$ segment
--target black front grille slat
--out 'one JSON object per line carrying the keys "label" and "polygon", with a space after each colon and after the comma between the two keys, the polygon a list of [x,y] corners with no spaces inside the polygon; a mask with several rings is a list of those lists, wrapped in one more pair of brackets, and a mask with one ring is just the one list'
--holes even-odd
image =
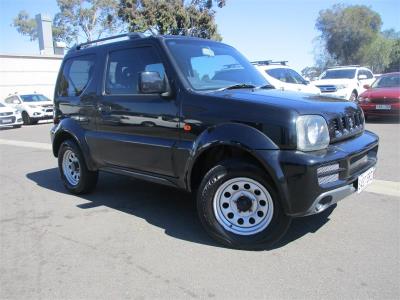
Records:
{"label": "black front grille slat", "polygon": [[349,114],[335,118],[331,120],[329,129],[330,129],[331,142],[335,142],[352,136],[360,132],[364,129],[364,121],[361,112],[354,112],[356,113]]}

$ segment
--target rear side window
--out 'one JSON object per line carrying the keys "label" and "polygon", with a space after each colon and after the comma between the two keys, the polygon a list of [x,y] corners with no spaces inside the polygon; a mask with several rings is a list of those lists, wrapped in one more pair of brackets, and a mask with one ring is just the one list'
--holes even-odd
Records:
{"label": "rear side window", "polygon": [[61,73],[56,92],[58,96],[63,97],[68,97],[79,96],[85,89],[88,85],[93,76],[95,57],[94,55],[88,55],[75,58],[69,59],[64,63],[62,73]]}
{"label": "rear side window", "polygon": [[155,49],[151,47],[142,47],[140,48],[135,48],[119,50],[110,52],[108,62],[105,86],[105,93],[111,95],[138,94],[138,83],[139,73],[146,71],[158,72],[161,78],[164,78],[165,74],[165,70],[160,58],[157,54]]}
{"label": "rear side window", "polygon": [[275,68],[277,69],[272,69],[266,70],[266,73],[274,78],[286,83],[299,84],[304,84],[304,80],[298,73],[293,70],[285,68]]}

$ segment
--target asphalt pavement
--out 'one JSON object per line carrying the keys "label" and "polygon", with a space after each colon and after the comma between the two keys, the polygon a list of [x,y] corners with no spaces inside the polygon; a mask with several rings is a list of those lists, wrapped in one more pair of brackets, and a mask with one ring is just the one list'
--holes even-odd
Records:
{"label": "asphalt pavement", "polygon": [[0,299],[186,299],[190,298],[211,299],[267,299],[306,298],[317,299],[358,298],[400,299],[400,293],[400,144],[400,125],[398,120],[371,120],[366,127],[380,135],[379,161],[375,183],[366,192],[353,195],[321,214],[293,220],[291,229],[281,242],[269,251],[239,251],[222,247],[207,236],[197,219],[194,201],[190,195],[170,188],[111,174],[101,174],[97,188],[92,194],[79,197],[67,193],[60,180],[56,161],[50,150],[49,123],[0,131]]}

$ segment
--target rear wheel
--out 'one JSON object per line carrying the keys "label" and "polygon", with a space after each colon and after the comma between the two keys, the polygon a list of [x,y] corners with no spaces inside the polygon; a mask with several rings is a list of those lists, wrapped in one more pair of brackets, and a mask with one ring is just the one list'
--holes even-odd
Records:
{"label": "rear wheel", "polygon": [[253,165],[236,161],[225,161],[211,169],[204,178],[198,191],[197,202],[199,216],[202,224],[208,233],[215,239],[225,245],[233,248],[259,250],[268,248],[279,240],[286,232],[290,225],[291,218],[285,215],[282,209],[279,196],[262,170]]}
{"label": "rear wheel", "polygon": [[61,177],[63,181],[64,185],[71,193],[78,194],[82,194],[90,192],[96,186],[98,178],[98,171],[89,171],[86,166],[83,155],[75,142],[71,140],[65,140],[61,145],[58,154],[58,163]]}

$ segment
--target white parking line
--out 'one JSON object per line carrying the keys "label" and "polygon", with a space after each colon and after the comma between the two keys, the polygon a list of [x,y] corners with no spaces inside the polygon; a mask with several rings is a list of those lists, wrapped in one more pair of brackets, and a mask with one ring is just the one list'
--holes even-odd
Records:
{"label": "white parking line", "polygon": [[10,145],[15,146],[32,148],[44,150],[52,150],[52,145],[48,143],[28,142],[24,141],[14,140],[0,139],[0,144],[6,145]]}
{"label": "white parking line", "polygon": [[[367,187],[365,191],[368,192],[386,195],[391,196],[400,197],[400,182],[387,181],[375,179],[369,187]],[[14,140],[0,139],[0,144],[7,145],[11,145],[15,146],[32,148],[44,150],[52,150],[51,144],[47,143],[30,142]]]}
{"label": "white parking line", "polygon": [[384,194],[384,195],[400,197],[400,182],[386,181],[382,180],[374,179],[371,185],[367,187],[365,191],[380,194]]}

